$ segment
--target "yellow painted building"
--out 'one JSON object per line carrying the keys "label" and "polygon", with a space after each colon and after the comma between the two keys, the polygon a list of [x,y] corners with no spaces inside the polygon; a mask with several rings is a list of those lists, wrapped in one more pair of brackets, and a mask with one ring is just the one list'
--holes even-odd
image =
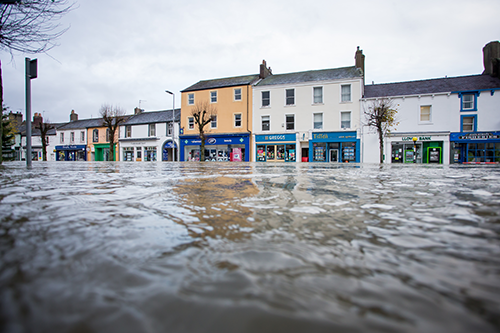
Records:
{"label": "yellow painted building", "polygon": [[[109,131],[106,127],[91,127],[87,129],[87,137],[88,139],[87,144],[90,152],[87,157],[89,161],[107,161],[110,152]],[[118,142],[119,136],[119,128],[115,132],[115,161],[119,160],[118,158],[119,146]]]}
{"label": "yellow painted building", "polygon": [[252,131],[252,86],[260,80],[271,74],[264,60],[259,74],[201,81],[183,90],[181,97],[181,124],[180,147],[180,161],[193,161],[200,160],[200,136],[192,112],[199,103],[208,103],[217,110],[209,124],[205,126],[206,139],[205,146],[205,161],[249,161],[252,153],[251,135]]}

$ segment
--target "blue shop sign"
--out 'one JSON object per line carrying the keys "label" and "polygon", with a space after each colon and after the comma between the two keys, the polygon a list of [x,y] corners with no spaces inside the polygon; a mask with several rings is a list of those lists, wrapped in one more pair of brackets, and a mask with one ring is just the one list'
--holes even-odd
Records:
{"label": "blue shop sign", "polygon": [[[248,144],[250,138],[246,137],[238,136],[236,137],[211,137],[207,138],[205,144],[208,145],[229,145]],[[198,139],[181,139],[182,144],[185,145],[201,145],[201,141],[198,137]]]}
{"label": "blue shop sign", "polygon": [[357,133],[355,132],[320,132],[316,133],[312,133],[312,141],[320,142],[337,141],[350,141],[357,140]]}
{"label": "blue shop sign", "polygon": [[295,133],[293,134],[278,134],[260,135],[256,135],[255,137],[255,141],[258,142],[287,142],[296,141],[296,135]]}
{"label": "blue shop sign", "polygon": [[500,141],[500,131],[495,131],[497,132],[466,132],[450,133],[450,141],[468,142],[481,141]]}
{"label": "blue shop sign", "polygon": [[176,143],[172,141],[169,141],[165,143],[164,148],[177,148],[177,147]]}
{"label": "blue shop sign", "polygon": [[86,150],[87,145],[64,145],[60,146],[56,146],[55,149],[58,150]]}

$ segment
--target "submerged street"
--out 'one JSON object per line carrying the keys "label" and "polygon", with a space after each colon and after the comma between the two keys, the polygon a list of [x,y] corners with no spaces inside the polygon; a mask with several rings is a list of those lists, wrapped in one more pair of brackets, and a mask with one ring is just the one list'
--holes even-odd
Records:
{"label": "submerged street", "polygon": [[500,166],[472,166],[297,163],[218,163],[36,162],[29,171],[23,162],[10,162],[0,167],[0,330],[7,332],[207,332],[340,332],[498,332],[500,326]]}

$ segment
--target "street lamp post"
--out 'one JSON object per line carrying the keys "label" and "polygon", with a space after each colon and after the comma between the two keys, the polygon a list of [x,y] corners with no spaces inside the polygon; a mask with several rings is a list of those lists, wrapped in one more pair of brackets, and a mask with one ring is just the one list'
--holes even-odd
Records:
{"label": "street lamp post", "polygon": [[413,149],[414,147],[413,163],[416,163],[417,148],[416,143],[418,139],[417,137],[413,137],[412,140],[414,144],[414,145]]}
{"label": "street lamp post", "polygon": [[[174,125],[175,115],[175,94],[172,92],[168,90],[165,90],[165,92],[173,96],[173,100],[172,115],[172,131],[173,129],[172,135],[174,139],[174,145],[178,145],[177,144],[175,140],[175,129]],[[174,161],[178,161],[177,150],[174,146],[173,151],[174,149]],[[168,124],[167,127],[168,129]]]}

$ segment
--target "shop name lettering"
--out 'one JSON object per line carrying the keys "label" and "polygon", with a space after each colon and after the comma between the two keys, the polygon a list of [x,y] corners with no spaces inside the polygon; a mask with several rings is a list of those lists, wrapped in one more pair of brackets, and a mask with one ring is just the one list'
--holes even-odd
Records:
{"label": "shop name lettering", "polygon": [[[418,137],[418,140],[421,141],[428,141],[432,140],[432,137],[430,136],[426,137]],[[413,139],[413,137],[404,137],[403,136],[402,141],[412,141]]]}
{"label": "shop name lettering", "polygon": [[[313,139],[329,139],[329,135],[327,134],[313,134]],[[346,139],[355,138],[355,136],[351,135],[344,135],[336,137],[339,139]]]}
{"label": "shop name lettering", "polygon": [[499,135],[495,135],[491,133],[482,133],[480,134],[469,134],[462,136],[459,137],[459,139],[496,139],[500,138],[500,136]]}
{"label": "shop name lettering", "polygon": [[266,136],[265,138],[267,142],[267,140],[272,141],[285,140],[285,135],[275,135],[271,136]]}

